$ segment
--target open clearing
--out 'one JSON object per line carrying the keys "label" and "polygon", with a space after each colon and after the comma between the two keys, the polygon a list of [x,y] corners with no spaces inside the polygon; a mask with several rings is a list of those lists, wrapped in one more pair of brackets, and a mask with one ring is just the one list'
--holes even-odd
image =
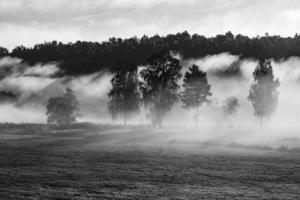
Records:
{"label": "open clearing", "polygon": [[71,131],[43,134],[20,134],[6,133],[0,134],[0,199],[300,199],[300,152],[283,152],[272,149],[252,150],[240,148],[236,149],[219,147],[212,144],[200,143],[181,143],[170,139],[172,134],[165,131],[157,132],[135,129],[130,130],[110,129],[101,131]]}

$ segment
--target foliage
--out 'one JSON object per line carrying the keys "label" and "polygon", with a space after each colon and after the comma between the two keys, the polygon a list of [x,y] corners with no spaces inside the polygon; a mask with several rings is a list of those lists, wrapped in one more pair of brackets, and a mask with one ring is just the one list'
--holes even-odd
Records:
{"label": "foliage", "polygon": [[175,34],[170,34],[164,37],[156,35],[152,37],[144,36],[140,38],[134,37],[126,39],[116,38],[112,38],[101,43],[80,41],[65,44],[61,42],[54,41],[41,44],[37,44],[32,47],[19,46],[13,49],[8,55],[21,58],[30,64],[51,62],[56,61],[60,63],[59,67],[61,68],[63,72],[69,75],[79,75],[92,73],[103,70],[112,70],[117,67],[119,62],[128,61],[134,62],[137,65],[143,65],[147,63],[147,59],[154,53],[164,50],[177,52],[185,58],[199,58],[207,55],[216,54],[224,52],[228,52],[234,55],[238,55],[244,58],[254,58],[258,59],[273,58],[276,60],[283,59],[293,56],[300,56],[300,36],[296,34],[294,37],[289,37],[271,36],[267,35],[260,37],[259,36],[252,38],[242,35],[234,35],[230,32],[209,38],[196,34],[190,35],[187,31]]}
{"label": "foliage", "polygon": [[115,74],[111,81],[112,85],[112,88],[108,95],[109,97],[108,107],[113,119],[115,119],[120,115],[122,115],[124,119],[124,123],[126,126],[127,120],[127,119],[131,113],[137,112],[139,111],[140,99],[140,95],[138,89],[138,81],[137,70],[134,66],[131,71],[125,70],[118,70]]}
{"label": "foliage", "polygon": [[189,108],[196,109],[195,122],[196,120],[196,126],[198,125],[199,107],[204,103],[209,102],[208,97],[212,95],[210,91],[211,86],[208,83],[207,77],[205,72],[201,71],[198,66],[194,65],[188,69],[190,70],[186,72],[184,76],[183,83],[183,87],[184,89],[180,96],[182,101],[184,105],[182,106],[185,108]]}
{"label": "foliage", "polygon": [[236,113],[239,107],[239,103],[237,98],[235,97],[230,97],[228,98],[224,101],[223,102],[222,108],[225,115],[232,115]]}
{"label": "foliage", "polygon": [[254,72],[253,71],[254,82],[251,86],[248,98],[251,102],[253,106],[255,115],[261,118],[262,122],[264,117],[270,117],[273,113],[274,112],[277,105],[278,97],[278,92],[277,90],[280,84],[278,79],[274,80],[273,70],[271,64],[271,62],[267,60],[268,61],[260,61],[256,68]]}
{"label": "foliage", "polygon": [[171,110],[172,106],[175,104],[178,99],[178,94],[177,92],[179,88],[178,81],[182,77],[181,71],[182,67],[178,59],[172,57],[172,55],[168,52],[162,52],[153,55],[148,61],[147,65],[141,72],[141,77],[143,80],[140,84],[140,89],[142,93],[142,97],[145,107],[149,109],[149,117],[151,120],[153,125],[156,126],[161,127],[163,119],[167,112]]}
{"label": "foliage", "polygon": [[72,89],[66,88],[66,92],[63,96],[59,97],[53,97],[48,100],[47,105],[47,110],[46,114],[48,117],[47,121],[49,122],[47,123],[56,123],[62,125],[70,124],[75,122],[77,117],[79,117],[82,115],[79,110],[79,103]]}
{"label": "foliage", "polygon": [[6,56],[10,55],[9,54],[9,53],[8,49],[1,47],[0,48],[0,58]]}

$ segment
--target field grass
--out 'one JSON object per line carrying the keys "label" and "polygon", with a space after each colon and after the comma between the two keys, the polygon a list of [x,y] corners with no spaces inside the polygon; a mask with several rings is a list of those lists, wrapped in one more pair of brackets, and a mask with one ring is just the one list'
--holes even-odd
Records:
{"label": "field grass", "polygon": [[155,132],[137,129],[127,130],[115,129],[106,129],[102,131],[90,130],[53,132],[34,134],[26,134],[0,133],[0,199],[152,199],[300,199],[300,152],[283,152],[272,149],[261,150],[235,149],[220,147],[203,143],[183,143],[171,141],[172,133],[167,131]]}

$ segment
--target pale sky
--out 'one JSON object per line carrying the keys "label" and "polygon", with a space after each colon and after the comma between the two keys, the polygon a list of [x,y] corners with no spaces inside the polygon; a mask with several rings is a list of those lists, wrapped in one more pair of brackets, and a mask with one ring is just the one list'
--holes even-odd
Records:
{"label": "pale sky", "polygon": [[191,34],[196,33],[207,36],[213,36],[217,34],[222,34],[230,30],[235,34],[241,33],[250,36],[263,35],[267,32],[272,35],[292,36],[296,33],[300,33],[300,0],[0,0],[0,45],[11,49],[17,45],[31,46],[36,43],[55,40],[66,42],[79,40],[96,41],[100,42],[114,36],[124,38],[126,37],[158,34],[163,35],[180,32],[186,30]]}

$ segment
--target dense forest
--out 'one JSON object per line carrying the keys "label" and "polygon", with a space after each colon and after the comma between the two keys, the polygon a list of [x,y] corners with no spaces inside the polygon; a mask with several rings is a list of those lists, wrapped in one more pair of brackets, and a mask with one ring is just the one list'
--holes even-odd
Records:
{"label": "dense forest", "polygon": [[185,31],[185,32],[163,36],[156,35],[152,37],[144,36],[140,38],[134,37],[127,39],[115,38],[111,38],[107,41],[101,43],[80,41],[65,44],[61,42],[54,41],[37,44],[32,47],[17,46],[10,52],[5,48],[0,47],[0,56],[10,56],[22,58],[24,62],[32,65],[36,63],[59,62],[59,66],[66,75],[75,75],[89,74],[98,71],[105,70],[109,70],[113,71],[120,68],[123,64],[129,62],[138,65],[146,63],[148,58],[153,54],[164,50],[178,52],[185,58],[198,58],[212,54],[217,54],[223,52],[228,52],[234,55],[238,55],[244,58],[254,58],[259,59],[274,58],[275,60],[284,59],[293,56],[300,56],[300,35],[297,34],[293,37],[269,36],[268,34],[251,38],[243,35],[233,35],[230,31],[223,35],[218,35],[209,38],[196,34],[191,35]]}

